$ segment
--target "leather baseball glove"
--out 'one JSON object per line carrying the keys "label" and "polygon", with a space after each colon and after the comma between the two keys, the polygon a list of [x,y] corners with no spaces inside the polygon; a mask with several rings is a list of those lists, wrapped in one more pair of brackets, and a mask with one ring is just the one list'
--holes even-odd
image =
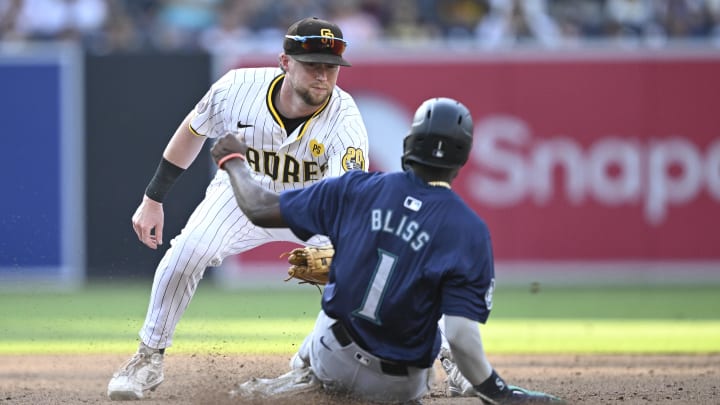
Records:
{"label": "leather baseball glove", "polygon": [[334,247],[330,245],[319,247],[310,247],[296,248],[289,252],[282,253],[281,257],[287,256],[290,266],[288,270],[288,277],[284,281],[288,281],[294,278],[299,280],[299,284],[324,285],[328,282],[330,267],[334,253]]}

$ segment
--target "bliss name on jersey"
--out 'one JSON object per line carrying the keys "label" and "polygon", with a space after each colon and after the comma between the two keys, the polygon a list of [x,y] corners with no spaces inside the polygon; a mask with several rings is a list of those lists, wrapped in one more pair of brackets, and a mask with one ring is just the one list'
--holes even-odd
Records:
{"label": "bliss name on jersey", "polygon": [[419,224],[413,220],[408,220],[407,215],[402,215],[399,219],[393,220],[393,210],[372,209],[371,214],[371,230],[374,232],[385,232],[393,235],[410,244],[410,247],[415,251],[419,251],[429,239],[429,233],[419,229]]}

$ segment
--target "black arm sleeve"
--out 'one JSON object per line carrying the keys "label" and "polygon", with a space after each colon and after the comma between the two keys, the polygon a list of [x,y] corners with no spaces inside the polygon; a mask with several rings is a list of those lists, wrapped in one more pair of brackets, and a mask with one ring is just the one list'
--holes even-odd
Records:
{"label": "black arm sleeve", "polygon": [[177,178],[186,170],[170,162],[163,157],[160,162],[153,177],[145,190],[145,195],[157,202],[161,203],[177,179]]}

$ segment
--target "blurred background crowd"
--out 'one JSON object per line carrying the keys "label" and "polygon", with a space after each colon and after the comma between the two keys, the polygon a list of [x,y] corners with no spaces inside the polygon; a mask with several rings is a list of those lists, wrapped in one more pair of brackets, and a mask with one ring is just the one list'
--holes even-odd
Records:
{"label": "blurred background crowd", "polygon": [[633,44],[640,46],[663,47],[678,41],[699,42],[720,47],[720,0],[321,0],[0,0],[0,41],[72,40],[82,43],[89,52],[101,53],[118,51],[177,50],[228,52],[272,40],[275,45],[290,23],[300,18],[313,15],[336,22],[342,28],[351,47],[374,46],[378,44],[416,44],[423,40],[488,49],[514,47],[526,45],[560,48],[591,44],[595,42]]}

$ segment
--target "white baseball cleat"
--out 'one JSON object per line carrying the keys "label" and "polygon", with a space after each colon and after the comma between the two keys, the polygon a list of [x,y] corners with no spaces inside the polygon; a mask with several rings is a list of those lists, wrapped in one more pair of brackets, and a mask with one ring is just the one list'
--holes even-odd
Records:
{"label": "white baseball cleat", "polygon": [[152,349],[141,343],[136,354],[123,365],[119,371],[115,373],[109,382],[107,392],[108,397],[112,400],[134,400],[143,399],[145,391],[153,391],[164,381],[163,368],[163,355],[156,349]]}
{"label": "white baseball cleat", "polygon": [[229,392],[231,398],[260,399],[272,397],[273,398],[282,398],[298,394],[322,390],[323,384],[314,374],[310,367],[294,369],[287,373],[275,378],[252,378]]}
{"label": "white baseball cleat", "polygon": [[477,396],[477,393],[470,382],[462,375],[454,361],[452,354],[449,349],[442,347],[439,355],[441,364],[447,375],[448,393],[450,396],[457,397],[472,397]]}

